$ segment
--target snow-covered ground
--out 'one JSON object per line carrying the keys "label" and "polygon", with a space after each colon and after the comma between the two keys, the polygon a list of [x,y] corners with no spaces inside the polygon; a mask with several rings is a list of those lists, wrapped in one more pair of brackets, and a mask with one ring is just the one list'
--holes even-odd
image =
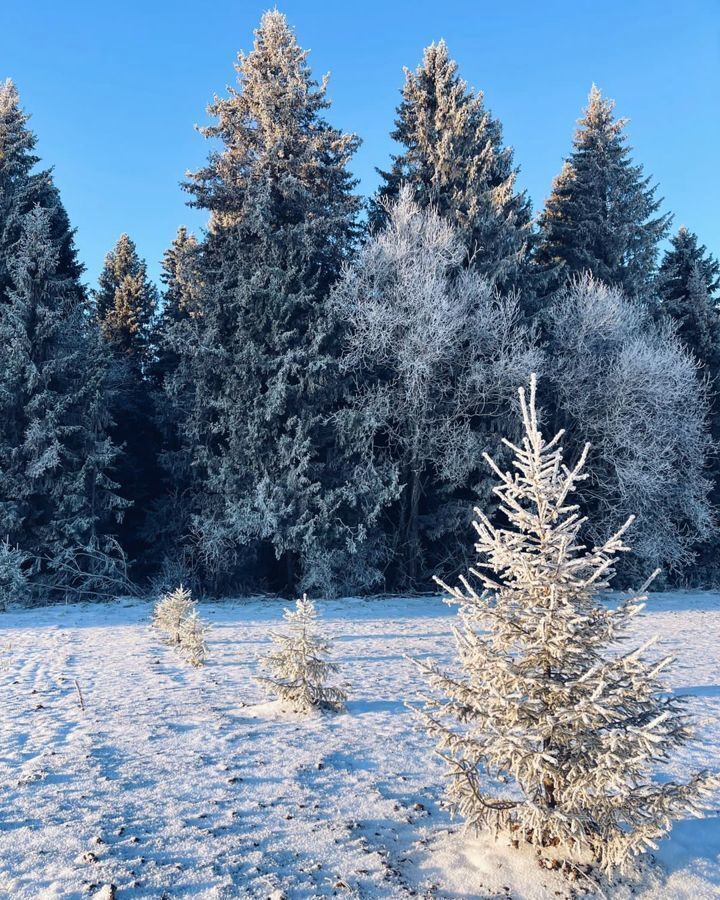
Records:
{"label": "snow-covered ground", "polygon": [[[110,897],[115,884],[118,898],[352,897],[563,898],[590,888],[539,869],[530,856],[489,841],[468,838],[440,807],[444,769],[403,703],[417,699],[424,688],[421,676],[405,656],[434,656],[448,664],[454,656],[450,628],[454,612],[439,599],[348,600],[318,603],[351,693],[347,714],[303,719],[282,714],[252,681],[271,626],[279,623],[283,603],[264,600],[205,605],[200,610],[211,623],[209,665],[196,671],[182,662],[148,625],[150,606],[135,601],[0,613],[0,896],[7,899]],[[679,660],[671,676],[674,690],[693,692],[692,710],[702,719],[699,742],[678,759],[673,768],[680,776],[693,767],[720,767],[720,595],[655,594],[638,630],[638,640],[658,631]],[[635,897],[697,900],[720,896],[720,805],[702,821],[680,822],[632,888]],[[606,897],[630,897],[630,885],[602,885]]]}

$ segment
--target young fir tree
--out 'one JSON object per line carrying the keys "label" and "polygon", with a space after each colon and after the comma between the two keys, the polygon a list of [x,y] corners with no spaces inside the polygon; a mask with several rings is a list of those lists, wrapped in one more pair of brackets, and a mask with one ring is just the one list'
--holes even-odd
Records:
{"label": "young fir tree", "polygon": [[283,614],[287,624],[285,632],[271,632],[271,637],[277,648],[262,661],[262,665],[270,671],[271,675],[255,678],[259,683],[268,686],[282,702],[288,704],[294,711],[306,713],[313,709],[341,710],[348,696],[340,688],[326,685],[328,677],[338,671],[338,665],[327,661],[332,645],[316,633],[317,611],[312,601],[305,595],[297,600],[295,609],[286,609]]}
{"label": "young fir tree", "polygon": [[422,64],[414,72],[407,70],[393,138],[404,147],[402,152],[394,156],[390,172],[380,172],[383,179],[373,211],[376,226],[385,221],[384,200],[397,200],[402,184],[410,185],[415,200],[423,207],[431,206],[455,227],[473,264],[481,274],[503,287],[527,287],[528,252],[532,237],[531,208],[526,194],[516,189],[517,169],[514,165],[512,149],[503,145],[501,124],[486,110],[482,93],[473,93],[458,75],[456,62],[450,58],[445,41],[425,48]]}
{"label": "young fir tree", "polygon": [[107,432],[109,422],[106,404],[108,373],[97,330],[87,320],[83,293],[75,278],[60,273],[61,248],[54,243],[52,221],[58,209],[36,207],[24,216],[21,234],[7,263],[11,286],[0,309],[0,341],[9,350],[0,377],[0,530],[31,557],[34,587],[61,590],[73,588],[87,595],[117,588],[118,569],[105,552],[110,548],[106,536],[123,504],[109,475],[118,454]]}
{"label": "young fir tree", "polygon": [[[187,323],[176,350],[183,356],[170,389],[181,398],[183,442],[191,456],[196,508],[193,519],[194,544],[216,590],[239,584],[248,549],[271,587],[309,586],[334,576],[325,569],[328,548],[352,545],[362,537],[362,524],[348,524],[344,511],[355,502],[355,486],[335,463],[337,449],[330,415],[339,403],[343,385],[337,371],[336,327],[327,310],[327,295],[356,239],[359,203],[347,164],[358,144],[356,136],[342,133],[325,122],[326,81],[319,86],[312,77],[306,58],[284,16],[273,10],[263,16],[251,53],[239,55],[237,70],[240,87],[208,108],[218,122],[202,131],[221,144],[187,186],[195,206],[211,211],[209,231],[202,253],[202,316]],[[335,573],[335,590],[344,566],[337,566]]]}
{"label": "young fir tree", "polygon": [[193,608],[181,623],[179,635],[179,649],[184,659],[194,667],[199,667],[205,664],[208,654],[207,638],[208,626],[201,618],[196,608]]}
{"label": "young fir tree", "polygon": [[207,657],[208,650],[206,641],[208,626],[201,618],[197,610],[197,603],[193,599],[190,591],[181,584],[177,589],[162,595],[154,607],[152,621],[153,626],[164,633],[168,643],[176,647],[182,656],[192,665],[198,667],[204,664]]}
{"label": "young fir tree", "polygon": [[78,279],[82,272],[82,267],[77,260],[72,231],[49,170],[34,171],[40,159],[35,153],[36,137],[28,128],[28,115],[21,109],[17,89],[10,79],[0,84],[0,303],[7,300],[8,291],[12,289],[12,278],[10,268],[16,245],[21,237],[24,216],[37,205],[54,210],[49,226],[50,237],[57,256],[57,272],[60,277]]}
{"label": "young fir tree", "polygon": [[135,244],[127,234],[122,234],[112,251],[107,254],[94,296],[95,312],[101,333],[113,359],[115,384],[110,406],[114,423],[111,433],[113,440],[124,449],[115,473],[122,496],[131,504],[125,513],[119,529],[119,540],[133,563],[148,565],[147,556],[154,544],[143,536],[149,508],[156,498],[159,473],[156,460],[160,447],[159,433],[154,422],[154,408],[150,382],[151,336],[157,304],[157,291],[147,275],[145,262],[139,257]]}
{"label": "young fir tree", "polygon": [[698,813],[720,779],[703,771],[682,782],[652,780],[653,771],[690,738],[692,729],[681,699],[668,692],[660,677],[672,658],[648,659],[644,655],[652,641],[635,650],[614,651],[645,604],[642,596],[626,599],[614,608],[603,603],[617,555],[628,550],[622,538],[633,518],[601,545],[588,550],[579,538],[584,522],[571,496],[583,478],[584,452],[571,470],[564,463],[561,432],[547,443],[538,429],[533,376],[528,403],[521,389],[520,397],[525,433],[521,446],[508,445],[514,456],[512,471],[504,472],[486,457],[500,483],[495,491],[509,526],[495,526],[477,509],[478,567],[470,570],[483,589],[476,589],[467,577],[457,589],[441,583],[461,611],[456,636],[462,674],[448,676],[431,663],[420,663],[444,698],[430,700],[421,715],[450,769],[449,800],[471,828],[507,834],[514,844],[533,844],[547,865],[570,864],[591,857],[604,871],[624,864],[651,846],[669,830],[673,817]]}
{"label": "young fir tree", "polygon": [[620,287],[630,298],[646,298],[652,286],[659,242],[667,233],[670,216],[657,214],[661,201],[640,166],[633,164],[625,133],[626,119],[614,119],[614,101],[604,99],[594,84],[575,135],[573,151],[555,182],[540,221],[540,243],[536,257],[538,264],[548,270],[550,288],[557,288],[574,276],[587,272],[609,285]]}
{"label": "young fir tree", "polygon": [[169,643],[180,644],[181,627],[184,620],[188,617],[195,607],[191,592],[181,584],[178,588],[162,595],[154,606],[152,617],[153,626],[164,633]]}

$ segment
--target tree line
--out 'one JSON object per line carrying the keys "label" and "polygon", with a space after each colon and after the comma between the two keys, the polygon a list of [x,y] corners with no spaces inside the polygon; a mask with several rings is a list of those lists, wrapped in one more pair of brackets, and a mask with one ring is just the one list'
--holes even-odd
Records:
{"label": "tree line", "polygon": [[634,560],[620,567],[623,578],[661,565],[668,581],[709,585],[717,579],[720,407],[716,396],[720,359],[720,266],[695,234],[682,227],[674,235],[652,180],[632,158],[624,121],[594,85],[568,155],[543,209],[535,216],[499,122],[460,76],[444,42],[430,45],[416,71],[406,71],[393,137],[399,148],[373,199],[363,202],[349,168],[360,139],[329,124],[326,80],[317,82],[285,16],[274,10],[263,15],[251,52],[237,56],[238,87],[208,107],[213,124],[201,130],[216,148],[184,184],[191,205],[208,212],[208,225],[199,239],[182,227],[163,257],[162,290],[153,285],[132,238],[124,234],[108,255],[96,289],[85,288],[71,226],[49,169],[40,169],[33,135],[13,82],[0,86],[0,533],[0,598],[99,597],[136,584],[170,589],[181,582],[214,595],[245,591],[330,594],[426,590],[436,572],[450,577],[467,564],[467,536],[474,504],[494,517],[499,506],[482,453],[508,464],[512,456],[501,440],[515,436],[517,387],[540,372],[540,401],[550,429],[565,429],[565,451],[571,463],[589,440],[592,476],[577,489],[589,517],[585,539],[598,543],[632,512],[638,512]]}

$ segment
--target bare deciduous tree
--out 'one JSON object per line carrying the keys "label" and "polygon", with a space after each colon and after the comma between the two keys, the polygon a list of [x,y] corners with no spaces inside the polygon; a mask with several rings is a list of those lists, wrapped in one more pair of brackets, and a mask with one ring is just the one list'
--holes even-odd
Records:
{"label": "bare deciduous tree", "polygon": [[710,443],[707,421],[707,393],[696,364],[669,324],[654,325],[645,307],[626,298],[619,289],[607,286],[588,275],[573,282],[550,306],[547,317],[552,363],[547,372],[556,398],[555,425],[565,427],[570,437],[569,451],[578,454],[584,441],[590,442],[590,478],[582,488],[582,497],[591,513],[590,534],[595,541],[620,518],[636,513],[635,555],[640,566],[677,569],[693,561],[692,546],[713,529],[713,514],[708,499],[710,484],[705,472]]}

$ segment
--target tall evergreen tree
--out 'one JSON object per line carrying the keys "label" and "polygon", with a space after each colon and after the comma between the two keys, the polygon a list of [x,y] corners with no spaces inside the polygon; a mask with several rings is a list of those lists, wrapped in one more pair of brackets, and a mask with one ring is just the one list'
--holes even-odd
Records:
{"label": "tall evergreen tree", "polygon": [[720,298],[720,263],[709,253],[704,245],[699,245],[697,236],[682,226],[671,240],[671,245],[665,253],[660,265],[656,285],[661,313],[670,317],[677,325],[680,336],[703,364],[713,371],[707,373],[715,377],[720,370],[720,316],[717,311]]}
{"label": "tall evergreen tree", "polygon": [[593,85],[583,117],[579,121],[572,152],[555,182],[540,221],[541,239],[536,261],[549,271],[551,288],[558,288],[569,278],[587,272],[609,285],[620,287],[629,298],[646,298],[652,286],[660,240],[667,234],[670,216],[657,214],[662,201],[656,197],[656,189],[643,174],[642,167],[632,162],[625,132],[627,120],[614,118],[614,102],[603,98],[597,87]]}
{"label": "tall evergreen tree", "polygon": [[177,325],[199,314],[202,291],[202,279],[200,269],[200,246],[196,238],[184,226],[180,226],[175,238],[163,255],[161,277],[163,289],[160,313],[156,318],[151,337],[152,353],[151,376],[157,386],[162,387],[165,378],[174,372],[178,363],[178,354],[172,349],[174,329]]}
{"label": "tall evergreen tree", "polygon": [[94,296],[96,317],[104,340],[111,353],[115,382],[111,405],[111,412],[114,423],[111,433],[113,440],[124,448],[115,473],[122,496],[132,504],[125,513],[119,533],[121,543],[131,559],[142,564],[149,548],[143,536],[145,520],[149,509],[157,494],[158,471],[159,433],[154,424],[154,410],[149,374],[151,332],[157,304],[157,290],[148,278],[145,263],[138,255],[135,243],[124,233],[107,257]]}
{"label": "tall evergreen tree", "polygon": [[62,209],[35,207],[23,217],[20,236],[6,262],[11,285],[0,311],[0,340],[6,355],[0,373],[0,531],[31,556],[33,580],[37,591],[76,589],[88,594],[117,587],[115,570],[106,537],[113,515],[125,505],[115,493],[116,484],[108,476],[118,454],[107,434],[108,421],[106,404],[107,372],[97,332],[85,313],[84,295],[76,279],[61,272],[62,248],[54,240],[53,217],[63,217]]}
{"label": "tall evergreen tree", "polygon": [[184,226],[180,226],[170,247],[165,251],[162,262],[161,280],[164,286],[162,309],[162,319],[173,322],[197,312],[197,299],[200,288],[196,262],[199,245],[197,240]]}
{"label": "tall evergreen tree", "polygon": [[164,287],[160,314],[153,327],[151,377],[154,385],[162,396],[158,410],[157,419],[165,435],[165,444],[172,440],[171,433],[177,435],[178,414],[166,388],[168,388],[180,362],[181,355],[175,348],[175,344],[181,343],[186,335],[185,326],[189,320],[200,315],[203,289],[201,266],[201,247],[196,238],[181,225],[171,246],[164,252],[160,277]]}
{"label": "tall evergreen tree", "polygon": [[414,199],[423,207],[431,205],[456,228],[476,268],[484,275],[502,286],[519,286],[527,272],[528,249],[532,239],[531,210],[527,195],[516,188],[517,169],[514,164],[512,149],[503,145],[501,124],[486,110],[482,93],[473,93],[459,76],[456,62],[450,58],[445,41],[425,48],[422,64],[413,72],[408,69],[392,138],[404,147],[394,158],[390,172],[380,172],[383,179],[373,211],[376,225],[385,219],[382,200],[397,199],[402,184],[411,185]]}
{"label": "tall evergreen tree", "polygon": [[13,284],[9,269],[13,251],[21,237],[24,216],[37,205],[54,210],[49,225],[51,239],[57,253],[57,270],[60,277],[79,278],[83,267],[78,263],[73,241],[73,233],[53,180],[50,170],[34,171],[40,159],[35,153],[36,138],[28,126],[29,116],[22,110],[17,89],[10,79],[0,84],[0,302],[6,301]]}
{"label": "tall evergreen tree", "polygon": [[113,250],[107,254],[94,297],[97,318],[104,338],[118,356],[127,358],[138,368],[142,369],[147,358],[150,335],[157,304],[157,290],[147,277],[146,264],[138,255],[136,246],[127,234],[122,234]]}
{"label": "tall evergreen tree", "polygon": [[[192,576],[183,560],[188,550],[184,543],[190,528],[193,473],[191,442],[188,438],[188,421],[192,416],[192,410],[198,408],[185,380],[192,362],[186,341],[192,337],[191,320],[201,314],[200,306],[203,288],[201,273],[201,248],[196,238],[182,225],[162,259],[161,281],[164,287],[160,314],[156,320],[152,336],[152,358],[150,373],[154,403],[154,419],[161,441],[158,459],[158,493],[144,524],[145,536],[155,549],[157,559],[163,564],[168,588]],[[178,368],[183,366],[183,377],[179,377]]]}
{"label": "tall evergreen tree", "polygon": [[182,358],[171,390],[183,395],[183,434],[196,480],[193,538],[203,565],[215,572],[217,589],[242,577],[244,553],[252,547],[273,587],[328,590],[330,548],[357,543],[360,527],[346,525],[342,509],[354,501],[354,489],[335,462],[337,451],[330,415],[339,403],[335,324],[329,314],[325,298],[356,238],[359,203],[347,164],[358,144],[356,136],[342,133],[325,122],[326,82],[314,82],[306,58],[284,16],[273,10],[263,16],[251,53],[239,55],[237,69],[240,88],[208,108],[218,122],[202,131],[222,145],[188,183],[193,205],[210,211],[209,232],[203,250],[201,315],[184,322],[176,347]]}

